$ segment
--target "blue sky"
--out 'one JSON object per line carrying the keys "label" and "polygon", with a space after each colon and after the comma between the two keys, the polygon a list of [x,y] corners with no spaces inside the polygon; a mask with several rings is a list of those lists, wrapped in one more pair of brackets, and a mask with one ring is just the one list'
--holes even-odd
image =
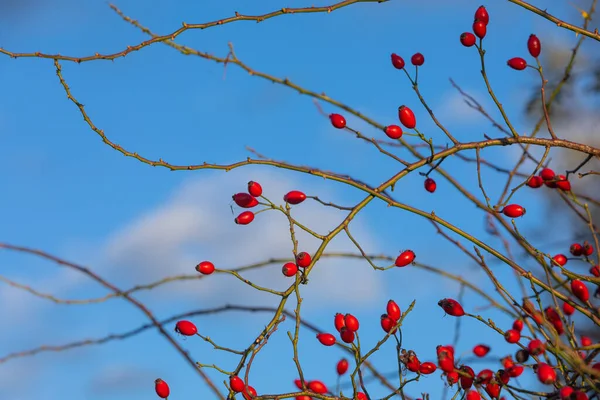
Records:
{"label": "blue sky", "polygon": [[[286,191],[295,189],[350,206],[364,195],[337,183],[269,167],[247,167],[226,173],[221,171],[171,172],[141,164],[107,147],[87,126],[60,86],[51,60],[1,58],[0,81],[4,98],[0,111],[1,221],[1,241],[39,248],[90,267],[123,288],[173,274],[193,273],[194,264],[206,258],[229,268],[291,253],[285,220],[274,213],[261,213],[249,227],[234,226],[229,196],[244,189],[249,179],[261,182],[269,199],[279,202]],[[62,63],[64,77],[93,120],[114,142],[148,157],[178,164],[231,163],[250,157],[246,145],[272,158],[337,171],[377,185],[402,167],[345,132],[333,129],[308,97],[251,76],[232,65],[227,68],[199,58],[186,57],[158,43],[114,62]],[[408,59],[417,50],[426,56],[419,78],[420,89],[436,114],[460,141],[482,140],[483,133],[499,136],[484,119],[466,107],[447,79],[451,77],[497,116],[480,77],[476,50],[462,48],[457,37],[470,28],[478,0],[414,2],[394,0],[384,4],[357,4],[329,14],[284,16],[260,23],[238,22],[201,31],[185,32],[177,43],[224,56],[231,41],[240,59],[251,67],[336,98],[385,124],[397,123],[397,107],[405,103],[415,110],[419,127],[440,146],[446,139],[428,118],[403,74],[391,67],[388,56],[394,51]],[[0,364],[0,390],[9,399],[153,399],[153,380],[160,376],[171,384],[173,399],[211,396],[205,385],[157,333],[151,330],[131,339],[59,353],[45,353]],[[457,296],[458,287],[422,271],[407,268],[375,274],[365,262],[325,260],[305,290],[306,319],[331,332],[335,312],[352,312],[361,319],[363,341],[374,344],[380,335],[378,319],[390,297],[405,309],[414,298],[418,303],[404,330],[405,347],[415,349],[422,360],[433,359],[436,345],[451,343],[456,322],[437,307],[438,299]],[[78,56],[119,51],[147,38],[120,18],[102,1],[58,0],[51,4],[29,0],[22,9],[0,16],[0,47],[17,52],[40,51]],[[0,331],[0,356],[45,344],[55,345],[127,331],[147,322],[138,310],[117,299],[98,304],[65,306],[42,300],[2,284],[0,317],[7,328]],[[524,92],[539,82],[533,72],[516,73],[505,66],[507,58],[527,55],[525,40],[534,31],[543,41],[571,47],[576,36],[507,2],[487,2],[491,20],[486,41],[489,79],[519,132],[529,130],[531,123],[522,117]],[[418,261],[468,276],[489,290],[489,285],[467,258],[439,236],[427,220],[373,202],[350,227],[368,252],[395,255],[406,247],[415,250]],[[116,4],[123,12],[160,34],[172,32],[183,22],[200,23],[230,16],[235,12],[258,15],[286,6],[307,6],[306,2],[263,1],[257,4],[229,0],[216,2],[123,0]],[[221,275],[171,286],[138,295],[160,318],[226,303],[275,306],[277,299],[245,290],[240,282]],[[423,191],[421,175],[411,173],[396,186],[395,196],[403,202],[431,211],[500,249],[500,243],[485,234],[483,215],[440,177],[435,195]],[[61,298],[82,299],[107,294],[103,289],[71,272],[39,259],[2,251],[0,259],[4,276]],[[288,321],[259,355],[252,370],[251,383],[261,394],[293,390],[294,369],[289,343],[284,332],[294,326]],[[244,347],[268,321],[269,314],[230,313],[194,318],[201,332],[225,346]],[[335,364],[343,352],[319,346],[310,331],[302,332],[302,362],[307,378],[335,382]],[[516,350],[476,322],[464,319],[457,352],[464,353],[480,340],[492,344],[494,357]],[[300,220],[326,234],[344,215],[308,202],[294,208]],[[198,338],[179,339],[195,360],[232,369],[238,360],[215,351]],[[524,232],[534,232],[545,207],[540,194],[522,191],[513,198],[528,208],[527,218],[519,222]],[[442,165],[480,198],[475,166],[452,158]],[[276,265],[248,274],[249,279],[282,288],[287,284]],[[426,390],[436,399],[442,386],[435,375],[423,379],[406,391],[413,397]],[[571,234],[558,229],[536,243],[546,252],[565,251],[553,245]],[[391,344],[373,358],[384,372],[394,371],[394,348]],[[488,160],[502,162],[519,156],[513,149],[497,148],[482,152]],[[487,192],[496,199],[504,181],[503,176],[486,169]],[[370,137],[384,138],[382,133],[347,115],[348,124]],[[547,10],[577,23],[577,12],[565,2]],[[467,292],[464,303],[468,311],[482,305],[481,299]],[[508,286],[514,285],[510,273],[491,262]],[[355,251],[342,237],[331,245],[337,250]],[[301,235],[301,248],[314,252],[318,244]],[[512,321],[490,312],[501,327]],[[340,111],[327,104],[320,104],[327,113]],[[216,383],[226,378],[209,370]],[[374,397],[386,392],[373,385]],[[472,364],[478,369],[498,362]]]}

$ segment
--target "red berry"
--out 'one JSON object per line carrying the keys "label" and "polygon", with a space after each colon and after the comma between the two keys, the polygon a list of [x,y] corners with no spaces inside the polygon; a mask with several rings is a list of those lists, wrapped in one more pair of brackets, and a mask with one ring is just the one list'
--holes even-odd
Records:
{"label": "red berry", "polygon": [[424,186],[427,191],[431,193],[435,192],[437,185],[435,181],[431,178],[427,178],[424,183]]}
{"label": "red berry", "polygon": [[459,317],[465,315],[464,309],[462,307],[459,302],[453,299],[446,298],[439,301],[438,304],[447,314],[452,316]]}
{"label": "red berry", "polygon": [[549,181],[554,180],[555,176],[555,172],[552,169],[548,168],[544,168],[539,172],[539,176],[545,181]]}
{"label": "red berry", "polygon": [[336,343],[336,339],[334,335],[327,333],[320,333],[316,335],[316,336],[320,343],[326,346],[332,346]]}
{"label": "red berry", "polygon": [[494,376],[494,374],[492,370],[488,369],[483,369],[485,370],[481,370],[477,376],[477,384],[486,384],[490,382]]}
{"label": "red berry", "polygon": [[510,377],[516,377],[520,376],[523,372],[524,371],[524,367],[520,365],[515,365],[507,369],[507,372]]}
{"label": "red berry", "polygon": [[598,265],[597,265],[590,268],[589,273],[596,277],[600,277],[600,266]]}
{"label": "red berry", "polygon": [[485,7],[482,4],[476,11],[474,15],[474,19],[477,20],[482,21],[486,26],[489,22],[489,15]]}
{"label": "red berry", "polygon": [[501,369],[497,371],[496,376],[496,380],[497,380],[499,384],[506,385],[508,384],[510,380],[510,376],[506,370]]}
{"label": "red berry", "polygon": [[200,273],[205,275],[209,275],[213,273],[215,271],[215,267],[213,263],[209,261],[202,261],[195,267],[196,271]]}
{"label": "red berry", "polygon": [[254,220],[255,215],[253,212],[249,211],[244,211],[246,212],[243,212],[234,219],[235,223],[241,225],[246,225],[250,223]]}
{"label": "red berry", "polygon": [[290,204],[295,205],[302,203],[306,198],[306,196],[303,192],[294,190],[289,192],[284,196],[283,200]]}
{"label": "red berry", "polygon": [[571,289],[573,293],[577,298],[583,302],[584,302],[588,301],[589,297],[589,293],[588,289],[582,281],[578,280],[572,280],[571,283]]}
{"label": "red berry", "polygon": [[330,118],[331,123],[334,127],[338,129],[342,129],[346,127],[346,121],[344,117],[342,115],[338,114],[330,114],[329,118]]}
{"label": "red berry", "polygon": [[473,390],[469,390],[466,395],[465,399],[468,400],[480,400],[481,398],[481,396],[477,391]]}
{"label": "red berry", "polygon": [[399,255],[395,261],[395,266],[400,267],[404,267],[412,263],[416,257],[414,252],[411,250],[406,250]]}
{"label": "red berry", "polygon": [[453,372],[455,368],[454,365],[454,356],[453,352],[449,350],[447,346],[437,346],[436,350],[437,352],[438,364],[440,368],[446,373]]}
{"label": "red berry", "polygon": [[490,347],[486,345],[480,344],[478,345],[476,345],[473,349],[473,353],[478,357],[483,357],[489,353],[490,349]]}
{"label": "red berry", "polygon": [[511,218],[516,218],[525,215],[526,211],[526,209],[521,206],[517,204],[512,204],[505,206],[503,210],[502,211],[503,214]]}
{"label": "red berry", "polygon": [[457,371],[454,371],[446,373],[446,378],[449,385],[452,386],[458,382],[459,380],[459,375]]}
{"label": "red berry", "polygon": [[397,303],[393,300],[389,300],[386,307],[387,315],[390,318],[395,321],[398,321],[401,317],[401,311]]}
{"label": "red berry", "polygon": [[340,313],[336,313],[335,317],[334,318],[334,324],[337,331],[340,332],[343,327],[345,327],[345,320],[344,315]]}
{"label": "red berry", "polygon": [[522,331],[524,325],[524,321],[522,319],[518,319],[513,322],[512,329],[514,329],[520,332]]}
{"label": "red berry", "polygon": [[558,254],[552,257],[552,258],[558,265],[563,266],[567,263],[568,260],[566,256],[562,254]]}
{"label": "red berry", "polygon": [[367,400],[367,398],[366,394],[362,392],[358,392],[357,395],[357,400]]}
{"label": "red berry", "polygon": [[493,399],[495,399],[499,398],[501,387],[500,385],[496,383],[490,382],[485,386],[485,390],[488,395]]}
{"label": "red berry", "polygon": [[510,67],[516,70],[524,70],[527,66],[527,61],[522,58],[518,57],[514,57],[514,58],[509,59],[507,63]]}
{"label": "red berry", "polygon": [[398,55],[394,53],[392,53],[391,56],[391,60],[394,67],[398,69],[403,69],[405,65],[403,58]]}
{"label": "red berry", "polygon": [[421,365],[420,361],[414,352],[411,350],[406,355],[402,356],[402,361],[410,372],[415,372],[419,371]]}
{"label": "red berry", "polygon": [[315,393],[322,394],[323,394],[328,392],[327,388],[323,382],[317,380],[313,380],[308,383],[307,386],[309,390]]}
{"label": "red berry", "polygon": [[303,390],[302,381],[300,379],[296,379],[295,378],[294,383],[298,389]]}
{"label": "red berry", "polygon": [[475,377],[475,374],[472,368],[468,366],[464,365],[459,368],[459,369],[461,373],[460,376],[460,381],[461,387],[464,391],[465,390],[469,389],[472,385]]}
{"label": "red berry", "polygon": [[311,263],[312,260],[310,255],[306,252],[301,252],[297,254],[296,258],[296,262],[298,266],[299,267],[304,268],[308,267]]}
{"label": "red berry", "polygon": [[247,193],[238,193],[232,196],[232,197],[235,203],[240,207],[246,208],[250,208],[254,207],[258,204],[258,200],[254,197],[251,195]]}
{"label": "red berry", "polygon": [[586,241],[584,241],[583,248],[583,255],[586,256],[590,256],[592,253],[593,255],[594,250],[593,246],[588,242]]}
{"label": "red berry", "polygon": [[549,365],[545,363],[540,363],[537,367],[537,374],[539,381],[545,384],[552,384],[556,381],[557,375],[555,370]]}
{"label": "red berry", "polygon": [[338,375],[342,375],[346,373],[349,367],[349,363],[347,359],[343,358],[337,363],[336,368]]}
{"label": "red berry", "polygon": [[263,191],[261,185],[257,182],[251,181],[249,182],[248,183],[248,191],[252,196],[257,197],[261,196]]}
{"label": "red berry", "polygon": [[357,318],[351,314],[346,314],[344,318],[345,324],[346,329],[355,332],[359,329],[359,322]]}
{"label": "red berry", "polygon": [[243,394],[243,397],[247,400],[251,400],[252,398],[257,396],[257,392],[256,391],[252,386],[248,385],[244,390],[242,394]]}
{"label": "red berry", "polygon": [[542,186],[543,184],[543,180],[540,176],[536,176],[534,175],[527,181],[527,185],[532,188],[538,188]]}
{"label": "red berry", "polygon": [[571,387],[564,387],[559,390],[560,399],[563,400],[569,400],[573,397],[571,397],[574,392],[574,389]]}
{"label": "red berry", "polygon": [[568,316],[572,315],[575,311],[575,308],[568,303],[564,302],[562,307],[563,309],[564,314],[565,314]]}
{"label": "red berry", "polygon": [[390,125],[386,127],[384,131],[389,138],[394,139],[398,139],[402,136],[403,132],[401,127],[397,125]]}
{"label": "red berry", "polygon": [[191,336],[196,335],[198,331],[196,326],[191,322],[186,320],[181,320],[176,323],[175,332],[176,332],[185,336]]}
{"label": "red berry", "polygon": [[386,314],[382,314],[380,322],[382,328],[387,334],[388,332],[389,334],[393,327],[394,329],[391,333],[395,333],[396,329],[394,327],[398,321],[391,318]]}
{"label": "red berry", "polygon": [[505,369],[507,369],[513,366],[514,364],[514,359],[513,361],[512,356],[509,355],[501,359],[502,364]]}
{"label": "red berry", "polygon": [[541,340],[537,339],[533,339],[528,343],[527,348],[529,354],[536,356],[545,352],[545,345]]}
{"label": "red berry", "polygon": [[531,34],[529,38],[527,43],[527,47],[529,52],[532,57],[536,58],[540,55],[541,51],[541,43],[539,39],[536,35],[532,34]]}
{"label": "red berry", "polygon": [[476,36],[469,32],[465,32],[461,34],[460,39],[461,44],[466,47],[471,47],[475,44],[476,40]]}
{"label": "red berry", "polygon": [[298,271],[298,266],[294,263],[289,262],[283,265],[282,270],[283,275],[289,277],[295,276]]}
{"label": "red berry", "polygon": [[517,343],[520,339],[521,335],[519,331],[512,329],[505,331],[505,340],[509,343]]}
{"label": "red berry", "polygon": [[583,253],[583,247],[581,244],[577,243],[573,243],[570,247],[570,253],[574,256],[581,256]]}
{"label": "red berry", "polygon": [[169,396],[170,392],[170,388],[166,382],[159,378],[155,380],[155,391],[158,396],[159,397],[165,399]]}
{"label": "red berry", "polygon": [[412,110],[406,106],[404,105],[400,107],[399,106],[398,113],[400,122],[406,127],[406,128],[411,129],[415,128],[416,124],[416,119],[414,114]]}
{"label": "red berry", "polygon": [[244,391],[245,385],[243,381],[240,377],[234,375],[230,377],[230,386],[233,391],[237,393]]}
{"label": "red berry", "polygon": [[581,345],[584,346],[591,346],[593,343],[592,339],[589,337],[585,336],[581,336]]}
{"label": "red berry", "polygon": [[355,338],[355,334],[354,331],[351,330],[345,327],[341,329],[340,336],[342,340],[346,343],[350,343],[354,342]]}
{"label": "red berry", "polygon": [[411,58],[411,63],[415,66],[420,66],[424,64],[424,56],[420,53],[415,53]]}
{"label": "red berry", "polygon": [[473,31],[478,38],[482,39],[486,36],[487,32],[487,26],[484,22],[479,20],[475,20],[472,27]]}
{"label": "red berry", "polygon": [[435,364],[431,362],[425,362],[420,365],[419,370],[420,373],[425,375],[432,374],[437,368]]}
{"label": "red berry", "polygon": [[567,179],[565,175],[557,175],[556,180],[557,178],[556,187],[564,191],[570,191],[571,189],[571,185],[570,183]]}

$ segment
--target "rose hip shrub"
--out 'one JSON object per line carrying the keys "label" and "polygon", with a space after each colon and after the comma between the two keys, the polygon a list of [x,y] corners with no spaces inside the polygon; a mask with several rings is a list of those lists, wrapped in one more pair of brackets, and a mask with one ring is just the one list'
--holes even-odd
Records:
{"label": "rose hip shrub", "polygon": [[[261,232],[255,225],[260,219],[285,218],[292,246],[287,259],[266,262],[277,266],[270,271],[287,282],[284,291],[259,287],[244,277],[244,272],[204,259],[189,267],[206,283],[220,274],[229,274],[258,290],[270,291],[279,299],[272,308],[273,316],[252,342],[235,349],[219,345],[219,338],[206,336],[201,316],[190,316],[163,323],[146,314],[214,392],[214,398],[262,399],[291,398],[298,400],[320,399],[429,398],[431,392],[458,399],[544,398],[553,399],[593,399],[600,393],[600,347],[598,343],[600,282],[598,228],[589,207],[600,200],[580,195],[572,185],[573,180],[598,178],[598,171],[582,172],[589,162],[600,157],[600,149],[571,138],[568,132],[553,129],[550,107],[561,89],[560,85],[548,86],[541,59],[545,48],[543,35],[533,33],[512,44],[514,51],[502,65],[516,74],[526,74],[530,85],[538,85],[541,99],[537,126],[527,133],[512,123],[486,74],[488,38],[502,36],[510,27],[498,26],[484,5],[463,18],[465,32],[457,32],[453,41],[456,57],[447,62],[460,64],[467,53],[478,60],[477,70],[497,112],[498,120],[464,92],[467,103],[491,121],[497,130],[461,141],[437,118],[420,91],[419,83],[435,49],[410,50],[406,38],[399,38],[397,48],[389,49],[389,56],[374,61],[394,70],[416,97],[399,90],[397,111],[387,113],[385,121],[375,121],[365,114],[329,97],[249,68],[232,51],[224,58],[189,49],[174,42],[176,34],[159,39],[182,53],[240,67],[254,75],[291,88],[327,104],[328,112],[320,109],[333,131],[351,133],[402,166],[378,185],[371,186],[341,174],[271,160],[266,164],[331,179],[363,192],[363,199],[352,205],[338,205],[320,197],[308,186],[280,193],[252,176],[227,199],[235,214],[228,223],[250,231],[260,240]],[[447,337],[443,343],[412,343],[403,337],[406,331],[428,333],[411,319],[420,300],[407,299],[403,292],[413,281],[395,289],[395,297],[378,305],[369,318],[348,306],[331,313],[326,325],[316,326],[303,317],[302,303],[296,301],[326,257],[360,257],[374,274],[403,274],[422,267],[455,283],[460,292],[445,286],[435,287],[436,301],[426,300],[437,309],[428,316]],[[435,226],[439,235],[428,244],[430,251],[420,252],[405,243],[394,255],[369,255],[350,231],[351,221],[371,203],[380,203],[418,215]],[[535,193],[561,197],[565,213],[584,221],[589,230],[582,240],[561,243],[561,254],[548,254],[537,247],[539,239],[525,235],[519,226],[533,214],[525,212],[540,206]],[[462,218],[475,218],[475,211],[484,212],[487,228],[499,241],[492,243],[477,238],[432,211],[419,209],[402,202],[402,193],[394,192],[394,186],[415,171],[423,177],[419,184],[402,190],[423,191],[441,203],[447,202],[441,191],[453,187],[472,203],[472,208],[455,208],[454,213]],[[281,355],[281,363],[293,361],[297,372],[286,383],[289,390],[275,393],[267,386],[253,386],[253,378],[280,368],[275,364],[262,371],[252,363],[275,335],[288,335],[291,351]],[[495,288],[496,293],[486,293],[472,278],[422,264],[438,249],[435,240],[445,240],[471,259]],[[327,233],[317,233],[296,218],[297,209],[311,202],[344,213],[342,221]],[[195,354],[184,351],[184,341],[204,341],[235,359],[236,363],[195,364]],[[481,192],[470,193],[444,169],[444,163],[460,158],[470,163]],[[161,364],[162,376],[146,383],[161,398],[178,399],[178,387],[170,382],[170,366]],[[36,53],[28,56],[53,58],[60,84],[88,122],[91,118],[67,85],[61,66],[64,62],[82,60]],[[522,153],[515,162],[508,156],[500,166],[483,159],[482,153],[489,147],[509,147]],[[152,161],[115,144],[99,129],[89,123],[108,145],[149,165],[177,169],[201,169],[197,166],[176,167],[164,161]],[[582,161],[562,171],[548,155],[553,147],[577,153]],[[590,14],[585,12],[582,25],[557,24],[595,42],[595,51],[600,51],[600,36],[589,28]],[[339,234],[348,236],[358,252],[353,254],[328,254],[329,242]],[[332,367],[338,379],[331,381],[302,368],[307,357]],[[474,324],[484,327],[487,333],[471,343],[460,339],[462,330]],[[482,178],[482,170],[491,168],[504,174],[504,181],[491,183]],[[396,371],[381,371],[375,358],[380,356],[395,360]],[[316,238],[320,245],[309,249],[296,235],[301,231]],[[432,139],[423,122],[428,118],[445,136]],[[319,353],[298,354],[303,341],[314,341]],[[480,295],[481,303],[463,302],[463,291],[472,291]],[[519,290],[507,289],[505,270],[520,283]],[[524,8],[556,23],[548,13],[519,1]],[[345,1],[326,9],[299,9],[294,12],[330,11],[355,2]],[[343,54],[338,69],[358,56]],[[372,136],[359,127],[358,120],[374,128]],[[581,328],[591,326],[596,338],[582,335]],[[420,44],[418,33],[409,39],[411,49]],[[286,320],[296,326],[286,332],[282,324]],[[128,301],[145,311],[137,300],[127,297]],[[292,13],[292,9],[282,9],[274,14]],[[412,153],[410,162],[400,152]],[[224,168],[207,163],[202,168]],[[3,244],[9,250],[28,251]],[[353,287],[347,287],[347,296],[353,296]],[[253,163],[248,160],[228,169]],[[545,150],[543,154],[531,152],[535,148]],[[516,251],[527,256],[515,259]],[[237,14],[230,22],[245,18]],[[492,193],[489,186],[501,187]],[[295,304],[290,312],[285,304]],[[16,58],[27,55],[9,53]]]}

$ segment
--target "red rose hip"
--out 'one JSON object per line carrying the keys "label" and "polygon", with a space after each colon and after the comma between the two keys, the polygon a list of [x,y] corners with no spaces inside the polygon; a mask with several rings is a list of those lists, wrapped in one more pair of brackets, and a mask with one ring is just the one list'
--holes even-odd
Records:
{"label": "red rose hip", "polygon": [[200,273],[205,275],[209,275],[213,273],[215,271],[215,267],[213,263],[209,261],[202,261],[197,265],[195,269]]}
{"label": "red rose hip", "polygon": [[489,25],[489,15],[486,8],[482,5],[476,11],[474,15],[474,19],[482,21],[485,25]]}
{"label": "red rose hip", "polygon": [[478,38],[482,39],[486,36],[487,32],[487,26],[484,22],[479,20],[475,20],[472,26],[473,31]]}
{"label": "red rose hip", "polygon": [[238,193],[234,195],[233,194],[232,198],[236,204],[240,207],[245,208],[250,208],[254,207],[258,205],[258,201],[255,197],[250,194],[246,193]]}
{"label": "red rose hip", "polygon": [[459,317],[465,315],[465,314],[464,310],[460,304],[460,303],[453,299],[446,298],[439,301],[438,304],[447,314],[452,316]]}
{"label": "red rose hip", "polygon": [[386,127],[384,131],[387,136],[392,139],[398,139],[402,136],[403,132],[401,127],[397,125],[390,125]]}
{"label": "red rose hip", "polygon": [[176,323],[175,332],[176,332],[185,336],[191,336],[196,335],[198,331],[196,326],[192,322],[185,320],[181,320]]}
{"label": "red rose hip", "polygon": [[399,106],[398,113],[400,122],[406,127],[406,128],[411,129],[415,128],[416,124],[416,119],[414,114],[412,110],[406,106],[404,105],[400,107]]}
{"label": "red rose hip", "polygon": [[170,392],[170,389],[167,383],[163,380],[159,378],[155,380],[155,391],[158,397],[165,399],[169,396]]}
{"label": "red rose hip", "polygon": [[338,114],[332,114],[329,116],[331,124],[338,129],[342,129],[346,127],[346,121],[344,117],[342,115]]}
{"label": "red rose hip", "polygon": [[503,210],[502,211],[503,214],[511,218],[516,218],[525,215],[526,211],[523,207],[517,204],[511,204],[506,206],[505,206]]}
{"label": "red rose hip", "polygon": [[536,35],[532,34],[531,34],[528,39],[527,46],[529,52],[532,57],[536,58],[540,55],[541,51],[541,43],[539,39]]}
{"label": "red rose hip", "polygon": [[437,187],[436,181],[431,178],[427,178],[424,183],[425,190],[431,193],[434,193]]}
{"label": "red rose hip", "polygon": [[306,199],[306,195],[302,192],[300,191],[294,190],[289,192],[284,196],[283,200],[290,204],[295,205],[302,203]]}
{"label": "red rose hip", "polygon": [[253,212],[249,211],[244,211],[246,212],[243,212],[234,219],[235,223],[239,225],[247,225],[251,223],[254,219],[255,218],[255,214]]}
{"label": "red rose hip", "polygon": [[283,264],[282,271],[283,275],[289,277],[295,276],[298,271],[298,266],[294,263],[289,263]]}
{"label": "red rose hip", "polygon": [[249,183],[248,181],[248,193],[255,197],[258,197],[262,195],[263,189],[262,191],[262,186],[258,183],[254,181],[250,181]]}
{"label": "red rose hip", "polygon": [[424,56],[420,53],[415,53],[411,58],[411,63],[415,66],[420,66],[424,64]]}
{"label": "red rose hip", "polygon": [[305,252],[301,252],[297,254],[296,259],[296,263],[298,267],[305,268],[309,266],[312,260],[310,254],[309,254]]}
{"label": "red rose hip", "polygon": [[338,362],[336,366],[336,370],[338,375],[343,375],[347,372],[349,367],[349,363],[347,359],[343,358]]}
{"label": "red rose hip", "polygon": [[404,267],[412,263],[416,257],[415,253],[411,250],[406,250],[399,255],[395,261],[395,266],[400,267]]}
{"label": "red rose hip", "polygon": [[316,336],[319,341],[319,342],[325,346],[333,346],[336,342],[335,336],[331,334],[327,333],[320,333]]}
{"label": "red rose hip", "polygon": [[527,66],[527,61],[520,57],[516,57],[509,59],[507,62],[508,66],[515,70],[524,70]]}
{"label": "red rose hip", "polygon": [[394,67],[398,69],[403,69],[405,65],[403,58],[398,55],[394,53],[392,53],[391,56],[391,61]]}
{"label": "red rose hip", "polygon": [[461,34],[460,39],[461,44],[466,47],[471,47],[476,44],[476,39],[475,35],[469,32],[465,32]]}

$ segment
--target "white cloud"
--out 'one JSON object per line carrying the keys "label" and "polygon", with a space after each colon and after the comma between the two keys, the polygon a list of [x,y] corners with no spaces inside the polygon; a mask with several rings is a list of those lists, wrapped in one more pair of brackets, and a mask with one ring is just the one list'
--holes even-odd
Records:
{"label": "white cloud", "polygon": [[[474,123],[481,124],[484,118],[479,112],[468,105],[465,101],[465,97],[455,90],[452,92],[443,96],[437,107],[433,108],[434,114],[442,124],[451,123],[462,123],[460,124]],[[479,95],[479,92],[464,89],[468,94],[472,96],[486,108],[485,96]]]}
{"label": "white cloud", "polygon": [[[232,221],[239,210],[232,214],[230,209],[231,195],[244,190],[250,175],[241,170],[188,181],[175,191],[165,203],[127,222],[110,236],[103,247],[102,271],[134,285],[178,274],[195,274],[194,267],[200,260],[211,260],[218,267],[230,269],[275,257],[291,257],[292,251],[288,220],[281,213],[272,211],[261,213],[249,226],[238,226]],[[362,304],[374,300],[382,290],[380,275],[375,273],[367,263],[355,260],[340,260],[328,259],[320,262],[311,275],[310,283],[301,290],[308,297],[323,300]],[[159,292],[160,297],[187,296],[199,297],[210,303],[258,302],[264,298],[262,294],[233,277],[216,274],[205,279],[172,284]],[[266,196],[276,203],[281,203],[283,194],[292,189],[315,190],[314,194],[335,201],[323,184],[311,184],[309,189],[290,180],[288,174],[262,172],[251,176],[263,185]],[[301,205],[294,207],[293,214],[304,225],[325,234],[335,227],[346,215],[308,200]],[[243,273],[244,277],[261,286],[282,290],[288,287],[292,281],[281,274],[279,264],[269,267]],[[315,252],[320,242],[304,232],[297,232],[299,251]],[[329,247],[341,251],[358,251],[348,240],[336,239]],[[354,228],[361,233],[365,247],[376,252],[366,228],[355,223]],[[344,296],[348,287],[357,288],[351,298]]]}

